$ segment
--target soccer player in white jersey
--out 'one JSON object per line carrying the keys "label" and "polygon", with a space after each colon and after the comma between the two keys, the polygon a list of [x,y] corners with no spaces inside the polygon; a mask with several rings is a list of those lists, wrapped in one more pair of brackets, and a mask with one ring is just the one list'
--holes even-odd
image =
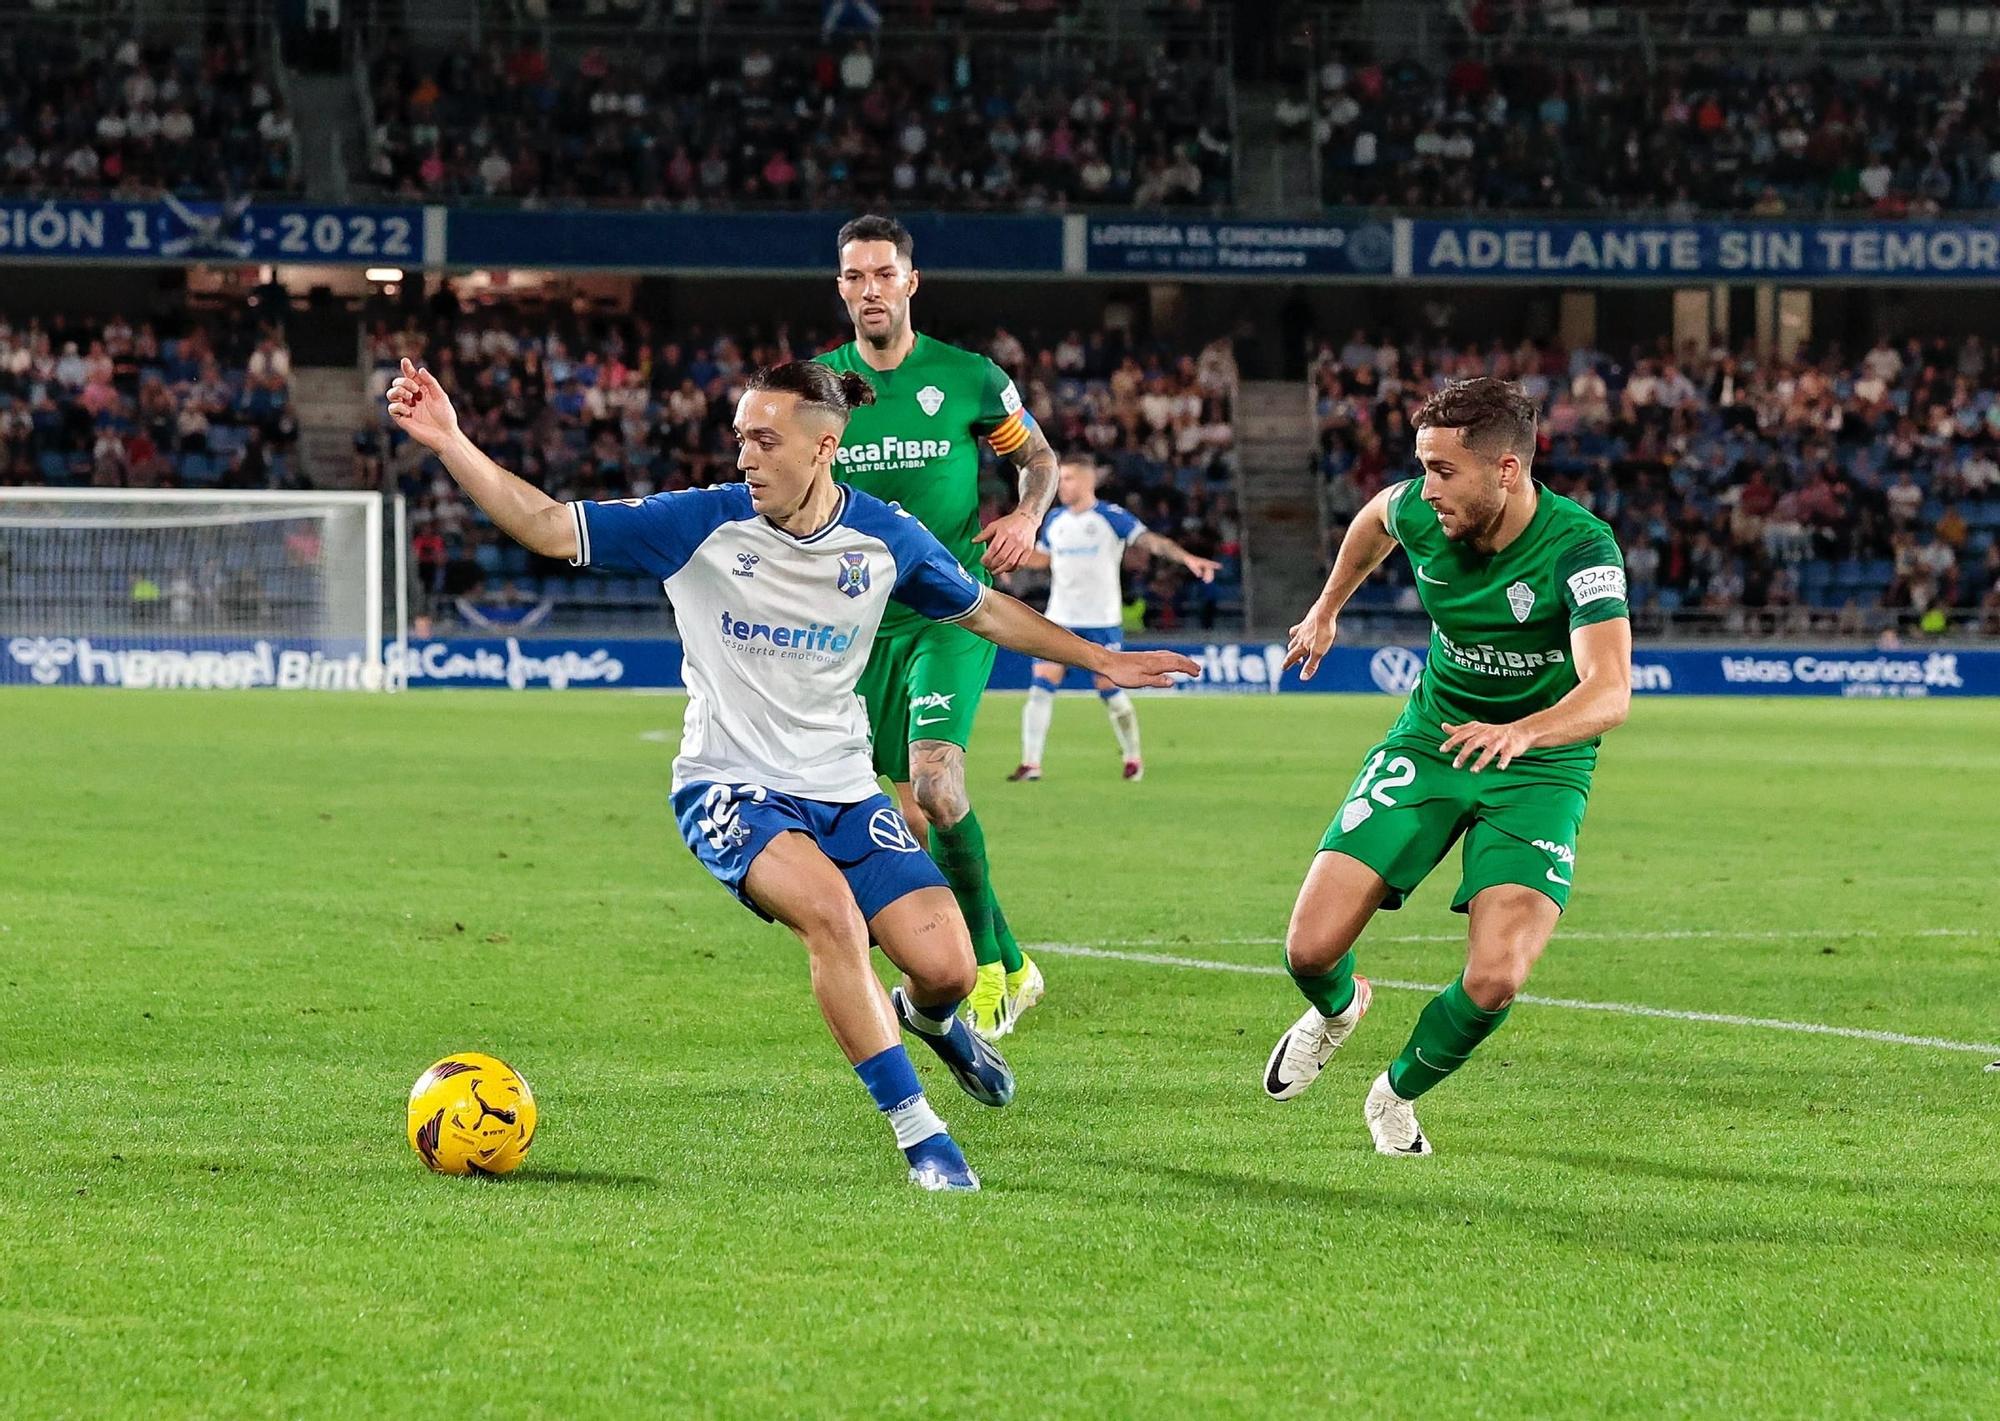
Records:
{"label": "soccer player in white jersey", "polygon": [[[560,503],[493,463],[460,431],[448,397],[435,377],[406,360],[387,394],[391,417],[429,450],[502,531],[545,557],[657,576],[677,610],[689,697],[671,801],[685,840],[700,862],[750,909],[791,929],[808,950],[812,988],[831,1033],[890,1124],[914,1182],[927,1189],[977,1189],[978,1180],[927,1099],[902,1044],[897,1022],[930,1047],[974,1100],[999,1107],[1014,1096],[1008,1064],[955,1013],[975,980],[969,931],[944,878],[874,778],[867,720],[854,690],[885,607],[893,600],[1032,656],[1081,666],[1126,686],[1164,685],[1196,664],[1170,652],[1118,653],[1073,636],[1013,598],[978,584],[915,518],[831,478],[849,410],[874,398],[864,378],[799,361],[755,375],[734,416],[744,482],[612,503]],[[904,976],[886,995],[868,957],[871,935]]]}
{"label": "soccer player in white jersey", "polygon": [[[1089,641],[1115,651],[1122,649],[1122,562],[1128,547],[1181,563],[1204,582],[1211,582],[1220,566],[1216,562],[1193,555],[1172,540],[1148,530],[1126,509],[1097,497],[1097,464],[1083,456],[1070,456],[1060,463],[1058,505],[1047,514],[1025,566],[1049,570],[1051,579],[1047,617]],[[1034,781],[1042,778],[1042,758],[1052,718],[1056,692],[1061,688],[1068,668],[1052,661],[1037,661],[1022,721],[1022,758],[1010,781]],[[1124,763],[1123,778],[1136,782],[1144,773],[1136,708],[1125,690],[1099,674],[1094,685],[1108,712]]]}

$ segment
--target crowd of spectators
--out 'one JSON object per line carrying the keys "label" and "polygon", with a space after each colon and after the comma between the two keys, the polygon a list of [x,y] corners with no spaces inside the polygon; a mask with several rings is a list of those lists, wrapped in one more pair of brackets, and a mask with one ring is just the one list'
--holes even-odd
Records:
{"label": "crowd of spectators", "polygon": [[[454,397],[463,427],[488,453],[558,498],[622,499],[735,479],[731,418],[748,373],[762,365],[808,356],[839,343],[843,333],[776,329],[717,332],[694,326],[659,329],[645,317],[583,318],[488,308],[457,315],[376,324],[366,337],[378,395],[403,357],[426,362]],[[998,328],[961,342],[982,349],[1013,375],[1025,402],[1061,450],[1093,450],[1106,472],[1101,491],[1192,550],[1224,561],[1229,571],[1214,587],[1188,581],[1181,569],[1158,562],[1134,570],[1134,592],[1147,626],[1211,625],[1238,605],[1239,553],[1230,404],[1236,373],[1226,340],[1193,355],[1126,340],[1118,330],[1073,330],[1048,338]],[[356,458],[363,484],[400,488],[410,499],[413,560],[421,583],[431,593],[492,606],[562,600],[626,601],[657,609],[657,586],[605,586],[528,558],[487,528],[438,465],[385,421],[358,436]],[[983,520],[1012,505],[1012,468],[988,457],[982,485]]]}
{"label": "crowd of spectators", "polygon": [[[1425,397],[1447,379],[1486,374],[1519,380],[1543,407],[1538,477],[1611,522],[1624,549],[1635,614],[1699,612],[1723,631],[1856,632],[1896,625],[1934,634],[1953,626],[2000,633],[2000,353],[1982,339],[1879,342],[1857,358],[1832,348],[1783,361],[1723,350],[1640,350],[1621,360],[1596,350],[1385,342],[1358,331],[1345,341],[1324,343],[1314,365],[1326,503],[1334,546],[1354,512],[1385,483],[1416,473],[1410,420]],[[1392,573],[1376,600],[1414,608],[1416,594]]]}
{"label": "crowd of spectators", "polygon": [[1386,64],[1345,56],[1326,58],[1312,87],[1318,102],[1288,101],[1281,118],[1296,131],[1312,125],[1324,160],[1323,197],[1332,206],[1383,204],[1408,208],[1642,210],[1686,218],[1702,210],[1773,216],[1838,212],[1891,218],[2000,207],[2000,65],[1971,73],[1933,61],[1840,68],[1743,46],[1648,65],[1640,55],[1598,52],[1566,62],[1537,46],[1490,60],[1468,56],[1438,71],[1409,60]]}
{"label": "crowd of spectators", "polygon": [[13,24],[0,33],[0,188],[12,192],[135,197],[294,192],[300,184],[293,156],[294,126],[258,50],[239,34],[144,41],[130,37],[78,40],[72,28]]}
{"label": "crowd of spectators", "polygon": [[1004,44],[883,43],[869,36],[803,37],[723,45],[707,64],[693,46],[551,52],[535,44],[454,52],[433,62],[390,51],[375,64],[375,126],[364,176],[389,193],[423,198],[486,197],[544,204],[602,201],[680,208],[768,204],[840,206],[879,200],[904,205],[1030,211],[1076,205],[1155,207],[1228,202],[1231,164],[1226,81],[1209,59],[1158,51],[1100,62],[1043,60]]}
{"label": "crowd of spectators", "polygon": [[121,317],[11,320],[0,315],[0,483],[104,487],[274,487],[292,482],[291,453],[299,432],[290,403],[290,355],[280,328],[224,320],[133,323]]}

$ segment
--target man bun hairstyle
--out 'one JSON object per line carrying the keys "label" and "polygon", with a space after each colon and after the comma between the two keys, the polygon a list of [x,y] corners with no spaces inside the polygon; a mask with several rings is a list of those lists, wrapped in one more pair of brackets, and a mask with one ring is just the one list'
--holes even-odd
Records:
{"label": "man bun hairstyle", "polygon": [[899,257],[913,264],[914,241],[911,233],[897,219],[877,214],[866,214],[850,220],[839,229],[836,245],[836,255],[853,241],[887,241],[893,244]]}
{"label": "man bun hairstyle", "polygon": [[759,369],[748,383],[748,390],[793,394],[802,406],[809,406],[845,423],[853,409],[876,403],[876,392],[867,380],[857,372],[838,372],[823,364],[812,361],[793,361]]}
{"label": "man bun hairstyle", "polygon": [[1531,461],[1536,450],[1537,409],[1534,401],[1517,384],[1491,377],[1479,377],[1453,382],[1427,400],[1412,419],[1412,429],[1461,429],[1467,448],[1493,459],[1511,452],[1525,465]]}

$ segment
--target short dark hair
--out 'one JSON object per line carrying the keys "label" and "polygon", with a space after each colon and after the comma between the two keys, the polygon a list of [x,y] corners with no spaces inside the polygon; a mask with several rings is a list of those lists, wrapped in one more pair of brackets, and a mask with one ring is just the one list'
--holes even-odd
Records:
{"label": "short dark hair", "polygon": [[836,417],[844,424],[854,409],[876,403],[876,392],[866,379],[857,372],[838,372],[816,361],[793,361],[759,369],[748,382],[748,390],[794,394],[800,403]]}
{"label": "short dark hair", "polygon": [[1536,449],[1537,409],[1534,401],[1517,384],[1491,377],[1478,377],[1453,382],[1427,400],[1413,418],[1412,429],[1461,429],[1466,446],[1490,458],[1513,452],[1525,465],[1531,461]]}
{"label": "short dark hair", "polygon": [[887,241],[893,244],[898,255],[905,260],[913,263],[914,240],[910,232],[896,219],[878,214],[866,214],[850,220],[841,227],[837,236],[836,249],[837,254],[853,241]]}

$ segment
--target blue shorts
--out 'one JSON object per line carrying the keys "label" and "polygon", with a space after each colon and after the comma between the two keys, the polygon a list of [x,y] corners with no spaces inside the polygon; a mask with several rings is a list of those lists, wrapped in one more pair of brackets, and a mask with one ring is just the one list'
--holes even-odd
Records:
{"label": "blue shorts", "polygon": [[752,863],[776,835],[792,831],[806,834],[840,870],[866,920],[907,894],[923,888],[948,886],[943,874],[915,838],[896,806],[882,793],[852,805],[806,799],[754,785],[690,783],[672,794],[672,806],[686,844],[708,871],[761,918],[772,919],[744,894],[744,881]]}
{"label": "blue shorts", "polygon": [[[1064,628],[1085,640],[1115,651],[1123,650],[1123,628],[1119,626],[1082,628],[1078,627]],[[1088,675],[1073,668],[1062,668],[1058,679],[1050,681],[1038,676],[1037,680],[1060,689],[1071,675]]]}

